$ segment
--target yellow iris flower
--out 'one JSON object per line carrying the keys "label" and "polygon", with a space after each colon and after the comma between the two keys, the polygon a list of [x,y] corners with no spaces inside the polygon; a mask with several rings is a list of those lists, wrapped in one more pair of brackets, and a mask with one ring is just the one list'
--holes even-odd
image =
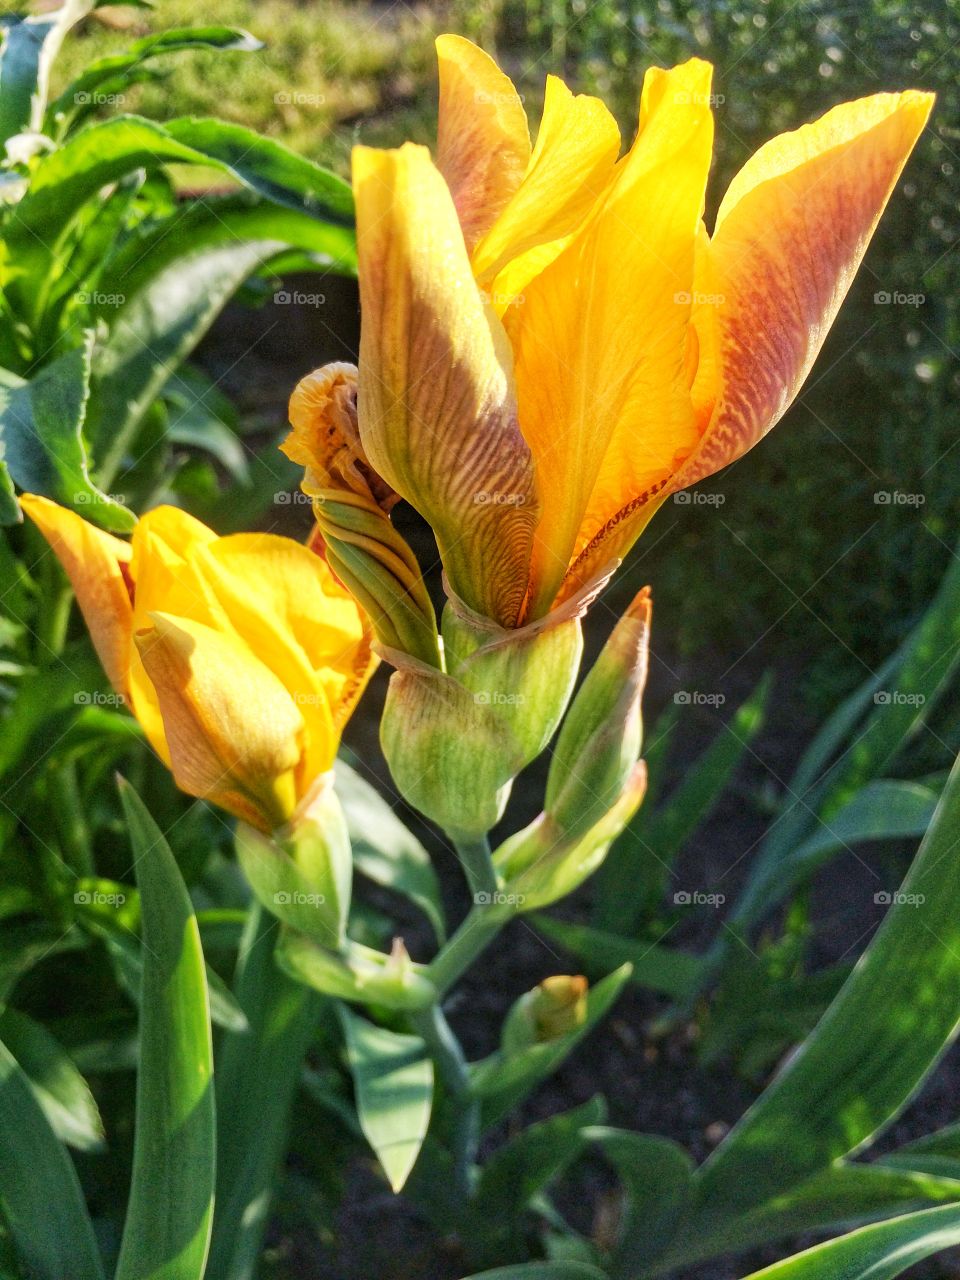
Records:
{"label": "yellow iris flower", "polygon": [[771,140],[749,159],[730,185],[709,235],[702,219],[713,137],[710,65],[699,60],[645,74],[636,141],[621,159],[618,126],[603,104],[549,77],[540,131],[532,149],[523,104],[512,83],[486,54],[462,38],[439,39],[440,109],[437,149],[353,150],[362,318],[358,402],[360,443],[369,466],[428,520],[436,534],[451,590],[474,611],[510,629],[536,620],[606,572],[626,553],[664,499],[741,457],[775,424],[799,391],[857,269],[886,202],[929,115],[933,96],[915,91],[879,94],[837,106],[814,123]]}
{"label": "yellow iris flower", "polygon": [[320,556],[288,538],[266,534],[218,535],[176,507],[158,507],[139,520],[129,545],[90,524],[75,513],[39,496],[23,495],[20,502],[59,559],[70,580],[107,675],[184,791],[210,800],[262,831],[284,825],[332,766],[344,726],[375,665],[366,618]]}

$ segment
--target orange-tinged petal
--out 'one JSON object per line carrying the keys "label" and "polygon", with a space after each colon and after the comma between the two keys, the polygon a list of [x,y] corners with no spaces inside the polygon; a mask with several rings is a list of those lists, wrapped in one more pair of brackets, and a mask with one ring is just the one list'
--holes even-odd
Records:
{"label": "orange-tinged petal", "polygon": [[445,34],[436,40],[440,91],[438,122],[437,165],[450,189],[467,246],[471,248],[490,227],[521,182],[531,155],[528,123],[521,98],[510,80],[487,54],[465,38]]}
{"label": "orange-tinged petal", "polygon": [[40,496],[23,494],[20,499],[22,507],[46,539],[70,580],[99,658],[114,689],[124,697],[129,696],[129,674],[133,618],[130,588],[125,572],[131,558],[130,546],[86,521],[74,512]]}
{"label": "orange-tinged petal", "polygon": [[[585,95],[574,95],[558,77],[548,76],[543,115],[529,169],[513,197],[471,255],[476,278],[486,285],[515,258],[531,253],[525,274],[528,280],[545,264],[543,246],[552,244],[555,257],[566,239],[576,230],[610,182],[620,148],[620,133],[614,118],[599,99]],[[494,301],[502,287],[493,285]]]}
{"label": "orange-tinged petal", "polygon": [[342,728],[376,664],[372,656],[370,631],[356,603],[335,578],[326,561],[308,548],[286,538],[268,534],[237,534],[217,540],[198,551],[198,567],[227,617],[231,629],[281,682],[304,719],[305,729],[301,770],[303,788],[333,765]]}
{"label": "orange-tinged petal", "polygon": [[614,534],[638,505],[661,489],[697,440],[685,355],[696,245],[712,143],[712,119],[709,106],[710,66],[695,59],[668,73],[648,74],[644,92],[644,125],[628,157],[618,166],[616,180],[581,231],[559,257],[526,288],[523,304],[511,308],[504,320],[515,347],[520,421],[534,456],[543,514],[535,539],[529,617],[540,616],[553,602],[572,560],[586,553],[563,588],[568,595],[620,552]]}
{"label": "orange-tinged petal", "polygon": [[881,94],[838,106],[816,122],[776,138],[761,148],[735,177],[721,204],[709,253],[712,290],[720,297],[715,319],[718,348],[717,401],[700,445],[678,474],[670,489],[684,487],[722,468],[746,452],[777,422],[801,388],[852,280],[899,175],[926,122],[933,103],[933,95],[910,91],[898,94]]}
{"label": "orange-tinged petal", "polygon": [[358,147],[353,152],[362,317],[358,410],[361,442],[373,468],[432,525],[451,587],[471,608],[507,627],[515,624],[524,600],[536,506],[530,453],[516,422],[510,350],[500,322],[485,303],[473,277],[449,190],[426,149],[408,144],[396,151],[379,151]]}
{"label": "orange-tinged petal", "polygon": [[296,803],[295,771],[299,762],[303,717],[282,683],[240,640],[199,623],[157,612],[151,616],[149,629],[136,633],[136,643],[159,698],[174,777],[179,787],[189,794],[210,800],[263,830],[280,826],[290,818]]}

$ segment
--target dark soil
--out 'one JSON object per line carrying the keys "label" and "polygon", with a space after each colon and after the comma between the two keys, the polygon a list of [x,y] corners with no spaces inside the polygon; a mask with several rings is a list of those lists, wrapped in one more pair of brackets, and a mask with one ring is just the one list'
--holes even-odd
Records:
{"label": "dark soil", "polygon": [[[800,673],[779,656],[775,629],[764,638],[732,634],[724,651],[709,651],[681,661],[674,649],[670,618],[657,615],[645,712],[650,725],[678,688],[709,690],[726,698],[720,710],[692,707],[684,714],[670,767],[669,790],[716,736],[721,723],[746,697],[766,670],[776,675],[767,723],[722,801],[685,850],[676,872],[676,885],[710,891],[721,883],[729,904],[765,826],[769,797],[780,793],[814,727],[797,693]],[[702,1161],[759,1092],[764,1082],[744,1079],[732,1060],[705,1068],[698,1059],[695,1027],[684,1027],[665,1039],[651,1037],[651,1023],[666,1007],[658,996],[632,986],[610,1016],[510,1123],[518,1125],[567,1109],[601,1092],[608,1101],[611,1124],[673,1138]],[[281,426],[287,397],[297,378],[331,359],[355,359],[357,340],[356,294],[352,282],[310,277],[286,283],[287,292],[325,293],[322,307],[267,306],[258,312],[232,306],[204,344],[201,362],[243,408]],[[323,1280],[456,1280],[465,1273],[455,1249],[437,1238],[403,1199],[389,1195],[369,1160],[358,1160],[347,1176],[347,1194],[326,1245],[312,1232],[277,1227],[270,1240],[268,1275]],[[522,921],[512,924],[451,997],[447,1011],[471,1058],[496,1048],[503,1015],[515,998],[549,975],[574,965]],[[909,850],[836,859],[819,876],[811,899],[814,931],[809,960],[814,969],[854,958],[862,951],[883,915],[872,899],[879,885],[895,888],[909,860]],[[456,856],[436,833],[426,829],[395,795],[377,743],[377,725],[389,671],[381,669],[348,730],[347,741],[366,771],[430,847],[444,890],[451,921],[466,911],[466,893]],[[886,1149],[957,1120],[960,1051],[949,1052],[916,1100],[877,1146]],[[560,1189],[558,1203],[575,1226],[588,1233],[610,1212],[615,1183],[600,1161],[583,1166],[575,1183]],[[685,1271],[685,1280],[734,1280],[813,1241],[803,1240],[753,1252],[737,1261],[713,1263]],[[632,591],[641,585],[638,568],[626,569],[630,592],[620,587],[593,608],[585,624],[588,656],[596,652]],[[539,810],[546,765],[541,761],[518,780],[504,830],[526,823]],[[670,941],[695,952],[704,949],[723,926],[710,911],[672,933]],[[428,531],[410,514],[403,524],[437,593],[440,575]],[[285,506],[272,513],[268,525],[295,534],[307,531],[308,509]],[[412,915],[403,933],[415,958],[427,958],[429,939]],[[945,1255],[909,1274],[928,1277],[959,1276],[960,1264]],[[565,918],[586,920],[590,899],[589,884],[556,912]]]}

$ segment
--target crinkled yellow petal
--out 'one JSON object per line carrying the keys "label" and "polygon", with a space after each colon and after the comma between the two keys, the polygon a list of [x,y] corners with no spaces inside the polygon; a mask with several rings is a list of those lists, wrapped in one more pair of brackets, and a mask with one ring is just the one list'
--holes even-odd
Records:
{"label": "crinkled yellow petal", "polygon": [[147,672],[157,691],[175,780],[182,790],[217,804],[260,829],[269,830],[289,820],[297,800],[295,774],[299,762],[303,717],[282,683],[240,640],[197,622],[159,612],[151,615],[149,627],[134,636]]}
{"label": "crinkled yellow petal", "polygon": [[510,308],[504,322],[514,344],[520,420],[534,459],[543,512],[535,537],[529,617],[539,616],[553,604],[571,562],[584,555],[563,589],[568,595],[620,552],[619,529],[636,509],[660,490],[698,440],[686,359],[686,336],[691,307],[695,251],[712,145],[709,65],[694,59],[673,71],[648,73],[644,88],[644,126],[610,189],[573,241],[525,290],[523,304]]}
{"label": "crinkled yellow petal", "polygon": [[372,654],[370,632],[357,604],[335,578],[327,563],[313,551],[289,539],[271,534],[238,534],[216,540],[197,552],[198,568],[227,616],[229,627],[278,678],[303,717],[305,729],[300,774],[303,788],[333,765],[343,727],[376,664]]}
{"label": "crinkled yellow petal", "polygon": [[[573,234],[611,181],[620,148],[620,134],[616,122],[601,100],[587,95],[574,95],[556,76],[548,76],[543,115],[535,147],[523,182],[471,255],[476,278],[491,289],[494,301],[508,286],[491,282],[513,260],[529,254],[523,273],[528,280],[546,264],[543,246],[551,245],[555,257],[568,237]],[[515,283],[519,268],[515,268],[510,279]]]}
{"label": "crinkled yellow petal", "polygon": [[60,562],[73,588],[99,658],[114,689],[124,697],[129,697],[129,674],[133,620],[130,586],[126,573],[131,557],[130,546],[86,521],[74,512],[40,496],[23,494],[20,499],[23,509],[41,532]]}
{"label": "crinkled yellow petal", "polygon": [[[719,299],[714,311],[717,339],[716,404],[700,445],[670,487],[681,488],[717,471],[745,453],[778,421],[801,387],[844,298],[894,186],[926,122],[933,103],[931,94],[910,91],[898,94],[881,94],[838,106],[816,122],[776,138],[761,148],[735,177],[721,204],[709,254],[710,287]],[[702,389],[710,383],[697,375]]]}
{"label": "crinkled yellow petal", "polygon": [[521,182],[530,159],[531,150],[528,123],[521,98],[510,80],[487,54],[471,42],[456,35],[442,35],[436,40],[440,91],[438,120],[437,165],[451,192],[468,249],[488,230]]}
{"label": "crinkled yellow petal", "polygon": [[362,322],[358,405],[361,442],[373,468],[426,518],[434,530],[448,579],[455,593],[473,609],[507,627],[516,624],[525,594],[536,503],[530,452],[517,425],[510,350],[500,322],[484,302],[472,273],[449,190],[426,149],[409,144],[396,151],[379,151],[361,147],[353,151]]}

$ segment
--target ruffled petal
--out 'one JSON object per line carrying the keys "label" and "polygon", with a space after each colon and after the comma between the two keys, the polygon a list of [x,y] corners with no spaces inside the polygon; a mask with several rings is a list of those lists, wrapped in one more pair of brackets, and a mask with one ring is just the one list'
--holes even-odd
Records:
{"label": "ruffled petal", "polygon": [[[506,287],[492,281],[511,261],[529,254],[523,274],[528,280],[545,265],[546,253],[558,254],[567,238],[574,233],[611,181],[620,148],[620,133],[614,118],[599,99],[585,95],[574,95],[558,77],[548,76],[543,116],[528,171],[515,194],[472,253],[473,268],[477,279],[491,288],[495,302]],[[516,281],[521,270],[514,266],[510,282]]]}
{"label": "ruffled petal", "polygon": [[[504,320],[515,347],[520,422],[533,453],[544,512],[535,537],[529,616],[537,617],[553,604],[560,589],[569,595],[620,552],[620,533],[633,511],[656,495],[698,440],[685,355],[696,247],[712,144],[709,65],[694,59],[670,72],[652,70],[645,80],[640,133],[627,158],[618,166],[616,180],[581,232],[526,290],[522,304],[511,308]],[[574,574],[564,581],[570,563],[589,550]]]}
{"label": "ruffled petal", "polygon": [[[714,310],[718,366],[715,373],[715,403],[700,444],[672,482],[671,489],[682,488],[719,470],[745,453],[779,420],[802,386],[854,276],[892,190],[926,122],[933,103],[931,94],[910,91],[898,94],[880,94],[838,106],[816,122],[776,138],[761,148],[735,177],[721,204],[709,253],[710,288],[717,298]],[[705,390],[711,380],[698,374],[698,384]]]}
{"label": "ruffled petal", "polygon": [[536,504],[530,453],[516,422],[510,350],[499,321],[485,304],[473,277],[449,190],[426,149],[409,144],[395,151],[353,150],[353,175],[356,204],[362,322],[358,407],[361,442],[373,468],[426,518],[436,534],[443,562],[453,591],[477,611],[508,627],[517,621],[525,593]]}
{"label": "ruffled petal", "polygon": [[269,534],[237,534],[215,540],[197,553],[199,570],[225,613],[228,626],[281,682],[303,717],[305,728],[300,776],[301,791],[333,764],[343,726],[376,665],[368,625],[357,604],[335,578],[327,563],[310,549],[287,538]]}
{"label": "ruffled petal", "polygon": [[131,558],[130,546],[86,521],[74,512],[40,496],[23,494],[20,499],[23,509],[40,531],[57,557],[69,579],[98,655],[113,688],[123,697],[130,697],[129,673],[133,624],[133,609],[127,571]]}
{"label": "ruffled petal", "polygon": [[283,825],[291,817],[297,800],[295,771],[299,762],[303,717],[279,679],[236,638],[187,619],[154,612],[148,628],[135,634],[136,643],[159,699],[174,777],[179,787],[191,795],[207,799],[264,831]]}
{"label": "ruffled petal", "polygon": [[437,165],[450,189],[467,246],[471,248],[490,227],[518,187],[528,166],[531,150],[528,124],[522,100],[511,81],[487,54],[465,38],[445,34],[436,40],[440,89],[438,122]]}

